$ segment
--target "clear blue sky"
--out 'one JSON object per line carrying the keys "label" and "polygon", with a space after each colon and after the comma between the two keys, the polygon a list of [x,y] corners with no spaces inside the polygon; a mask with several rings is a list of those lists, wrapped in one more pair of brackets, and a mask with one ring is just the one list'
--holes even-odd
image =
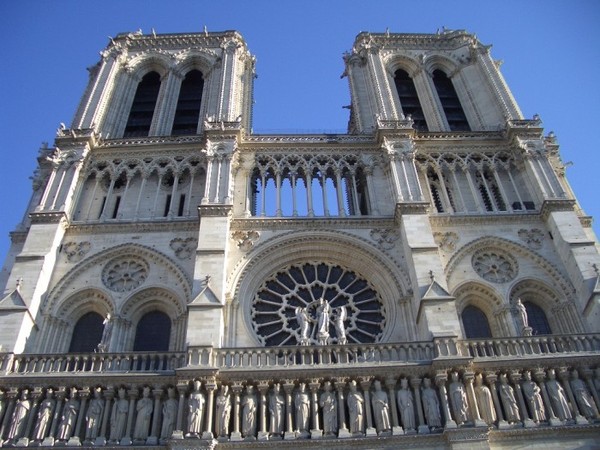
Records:
{"label": "clear blue sky", "polygon": [[254,131],[269,130],[310,131],[346,129],[348,117],[349,91],[346,79],[340,79],[343,68],[342,54],[350,49],[358,32],[433,32],[438,28],[463,29],[476,34],[484,44],[493,44],[492,56],[503,61],[502,71],[525,116],[541,115],[547,133],[554,130],[560,143],[563,161],[575,163],[566,170],[569,180],[585,211],[597,218],[594,228],[598,234],[600,217],[600,145],[595,135],[599,122],[600,0],[533,1],[517,0],[487,1],[433,1],[321,0],[159,1],[145,0],[59,1],[3,0],[0,4],[0,54],[3,65],[0,75],[0,149],[3,161],[0,171],[0,184],[2,215],[0,219],[0,262],[5,257],[9,243],[8,234],[21,219],[31,192],[31,176],[35,168],[38,149],[44,140],[52,144],[59,122],[70,123],[87,82],[87,68],[99,61],[98,53],[116,33],[141,29],[144,33],[199,32],[206,26],[209,31],[239,30],[257,60],[258,77],[255,86]]}

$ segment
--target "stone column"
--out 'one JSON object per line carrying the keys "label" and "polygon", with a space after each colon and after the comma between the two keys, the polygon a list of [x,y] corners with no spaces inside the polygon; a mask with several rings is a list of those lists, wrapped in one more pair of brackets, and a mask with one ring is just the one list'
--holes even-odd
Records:
{"label": "stone column", "polygon": [[76,424],[73,432],[67,443],[67,446],[81,446],[80,437],[82,425],[85,419],[85,411],[88,398],[89,398],[90,392],[89,388],[85,388],[78,392],[80,399],[80,407],[77,418]]}
{"label": "stone column", "polygon": [[24,435],[18,440],[17,446],[29,446],[29,438],[31,434],[34,422],[37,418],[37,411],[39,404],[42,399],[42,392],[41,387],[37,386],[34,390],[32,394],[32,403],[31,408],[28,414],[27,423],[25,428]]}
{"label": "stone column", "polygon": [[466,371],[463,376],[463,380],[465,381],[468,400],[470,405],[470,409],[473,421],[475,427],[487,427],[487,425],[481,418],[473,387],[474,373],[470,371]]}
{"label": "stone column", "polygon": [[56,405],[53,417],[50,431],[49,436],[45,438],[42,442],[42,446],[50,446],[54,445],[56,433],[62,416],[62,411],[66,395],[66,387],[60,387],[56,394]]}
{"label": "stone column", "polygon": [[548,421],[551,426],[557,426],[564,425],[561,420],[557,418],[553,410],[551,402],[548,395],[547,390],[545,383],[545,379],[546,375],[544,369],[538,368],[534,374],[535,378],[538,383],[540,387],[543,401],[545,405],[546,414],[548,418]]}
{"label": "stone column", "polygon": [[533,427],[538,425],[530,419],[522,391],[521,383],[520,382],[522,377],[520,372],[516,371],[512,371],[510,374],[510,381],[514,384],[514,388],[516,392],[522,419],[525,427]]}
{"label": "stone column", "polygon": [[183,415],[185,403],[185,398],[189,385],[187,382],[185,383],[179,383],[177,386],[177,390],[179,394],[178,410],[177,414],[176,425],[175,429],[172,435],[172,439],[184,439],[183,424]]}
{"label": "stone column", "polygon": [[435,382],[438,387],[442,409],[443,414],[445,423],[445,428],[448,429],[457,428],[457,424],[452,418],[449,407],[447,393],[446,385],[447,379],[447,374],[444,370],[436,374]]}
{"label": "stone column", "polygon": [[400,425],[398,413],[398,409],[396,405],[396,393],[395,389],[396,385],[396,379],[390,376],[385,381],[385,385],[388,390],[388,395],[390,403],[390,407],[392,415],[391,419],[392,423],[392,434],[397,435],[404,434],[404,430]]}
{"label": "stone column", "polygon": [[216,383],[214,379],[206,381],[205,386],[208,394],[207,397],[207,401],[205,406],[206,410],[205,421],[205,430],[202,435],[202,439],[212,440],[214,437],[212,430],[213,430],[214,403],[214,395],[216,388]]}
{"label": "stone column", "polygon": [[575,418],[577,424],[587,424],[589,423],[587,419],[581,415],[570,385],[569,374],[567,368],[561,367],[558,374],[560,379],[561,380],[568,397],[571,404],[572,411]]}
{"label": "stone column", "polygon": [[267,407],[267,394],[269,387],[268,381],[260,381],[257,386],[260,395],[259,418],[259,423],[258,440],[268,440],[269,436],[268,428]]}
{"label": "stone column", "polygon": [[420,388],[422,382],[421,378],[414,377],[410,379],[410,383],[413,389],[413,393],[415,401],[415,405],[417,410],[418,428],[418,434],[430,434],[430,429],[426,424],[424,418]]}
{"label": "stone column", "polygon": [[112,402],[114,397],[114,391],[112,387],[108,387],[103,393],[105,400],[105,408],[103,414],[102,422],[100,432],[98,436],[95,441],[95,446],[102,446],[106,445],[107,439],[106,437],[107,433],[107,427],[109,422],[109,418],[112,406]]}
{"label": "stone column", "polygon": [[498,422],[498,429],[508,428],[509,426],[508,422],[505,421],[503,413],[498,395],[496,384],[497,380],[497,376],[495,373],[486,374],[486,381],[488,382],[492,396]]}
{"label": "stone column", "polygon": [[293,416],[292,393],[295,386],[293,380],[285,380],[283,387],[285,393],[286,405],[286,430],[284,434],[284,439],[287,440],[296,438],[295,432],[293,430]]}
{"label": "stone column", "polygon": [[230,437],[230,441],[241,441],[242,439],[240,428],[240,395],[244,386],[239,382],[237,381],[232,384],[231,389],[234,395],[233,404],[233,430]]}
{"label": "stone column", "polygon": [[592,369],[588,368],[589,367],[584,367],[579,370],[580,374],[587,384],[589,390],[593,397],[598,408],[600,408],[600,400],[599,395],[596,390],[594,384],[592,377],[593,373]]}
{"label": "stone column", "polygon": [[352,437],[346,425],[345,418],[346,414],[345,409],[345,401],[344,390],[347,383],[341,378],[337,378],[333,380],[333,382],[337,393],[338,405],[338,438],[347,438]]}
{"label": "stone column", "polygon": [[154,398],[154,402],[153,415],[150,433],[150,435],[147,439],[146,444],[149,445],[157,445],[160,432],[159,427],[159,420],[161,413],[161,398],[163,394],[163,389],[153,389],[152,393]]}
{"label": "stone column", "polygon": [[371,380],[367,377],[363,377],[360,382],[360,385],[363,391],[364,402],[366,419],[366,436],[377,436],[377,431],[373,425],[372,410],[371,404],[370,393]]}
{"label": "stone column", "polygon": [[133,388],[128,391],[129,397],[129,408],[127,420],[127,425],[125,435],[121,440],[120,445],[132,445],[132,439],[131,437],[132,433],[133,419],[135,412],[135,404],[139,394],[137,388]]}
{"label": "stone column", "polygon": [[320,382],[317,380],[312,380],[309,386],[311,393],[312,422],[311,437],[313,439],[318,439],[323,436],[323,432],[319,428],[319,414],[318,395],[318,391],[320,387]]}

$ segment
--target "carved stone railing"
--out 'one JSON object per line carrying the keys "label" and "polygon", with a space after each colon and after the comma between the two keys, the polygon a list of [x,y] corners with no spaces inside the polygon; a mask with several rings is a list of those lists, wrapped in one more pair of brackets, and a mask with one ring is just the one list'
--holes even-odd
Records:
{"label": "carved stone railing", "polygon": [[237,348],[214,348],[206,346],[189,346],[186,352],[149,352],[66,354],[20,354],[6,353],[0,354],[0,373],[7,375],[17,374],[102,373],[174,373],[175,369],[200,367],[226,371],[276,369],[299,369],[306,368],[390,366],[408,364],[430,365],[440,361],[455,361],[459,363],[469,359],[478,362],[506,361],[519,359],[554,358],[592,355],[600,357],[600,333],[596,334],[558,335],[462,340],[452,336],[435,338],[428,342],[416,342],[311,346],[292,346]]}

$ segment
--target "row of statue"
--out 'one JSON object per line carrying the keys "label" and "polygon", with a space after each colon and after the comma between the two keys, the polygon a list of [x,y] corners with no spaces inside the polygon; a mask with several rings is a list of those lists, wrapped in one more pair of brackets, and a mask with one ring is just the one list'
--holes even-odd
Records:
{"label": "row of statue", "polygon": [[166,391],[145,386],[141,389],[120,387],[116,391],[95,387],[91,391],[72,388],[55,393],[52,388],[30,392],[27,388],[0,395],[3,445],[94,445],[119,444],[151,445],[171,439],[192,438],[230,440],[326,438],[425,433],[462,426],[502,427],[578,424],[600,420],[599,412],[600,368],[592,380],[591,370],[585,370],[585,382],[576,370],[568,371],[552,369],[538,370],[533,373],[527,370],[521,372],[476,374],[472,372],[440,372],[432,377],[404,377],[381,380],[364,377],[348,380],[298,382],[294,381],[222,384],[218,386],[216,381],[193,380],[192,386],[167,387]]}

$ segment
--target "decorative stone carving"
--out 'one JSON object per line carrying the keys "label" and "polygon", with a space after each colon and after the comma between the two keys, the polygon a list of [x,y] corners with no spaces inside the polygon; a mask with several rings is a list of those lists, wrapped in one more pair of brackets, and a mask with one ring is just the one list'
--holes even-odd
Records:
{"label": "decorative stone carving", "polygon": [[545,236],[544,232],[539,229],[535,228],[530,230],[524,229],[519,229],[518,234],[519,238],[530,248],[534,250],[538,250],[542,247]]}
{"label": "decorative stone carving", "polygon": [[320,396],[319,403],[322,411],[323,423],[323,432],[326,437],[331,437],[336,435],[338,429],[337,410],[337,402],[335,394],[332,391],[332,387],[330,381],[325,381],[323,387],[323,391]]}
{"label": "decorative stone carving", "polygon": [[20,398],[15,406],[7,436],[7,441],[16,441],[25,434],[26,419],[32,406],[29,397],[29,389],[22,389]]}
{"label": "decorative stone carving", "polygon": [[372,395],[371,400],[377,433],[380,434],[389,432],[391,428],[389,405],[389,401],[387,393],[381,388],[381,382],[378,380],[374,380],[374,391]]}
{"label": "decorative stone carving", "polygon": [[457,372],[452,372],[451,377],[451,382],[449,386],[450,396],[450,401],[456,423],[459,425],[466,423],[468,420],[467,409],[468,411],[468,403],[466,391],[464,384],[459,380],[459,376]]}
{"label": "decorative stone carving", "polygon": [[102,335],[101,340],[97,347],[98,352],[103,353],[109,350],[110,340],[112,336],[112,331],[114,323],[112,319],[110,314],[107,314],[103,323],[104,326]]}
{"label": "decorative stone carving", "polygon": [[229,385],[222,385],[216,399],[216,416],[215,429],[217,437],[226,437],[229,433],[229,425],[231,413],[231,396],[229,392]]}
{"label": "decorative stone carving", "polygon": [[142,398],[137,401],[136,410],[137,413],[133,435],[134,441],[138,441],[145,442],[149,435],[151,418],[153,410],[153,402],[150,396],[150,387],[143,387]]}
{"label": "decorative stone carving", "polygon": [[281,387],[279,383],[275,383],[269,397],[269,402],[270,424],[269,430],[271,435],[270,438],[281,438],[284,431],[284,421],[285,401],[284,397],[281,393]]}
{"label": "decorative stone carving", "polygon": [[408,381],[406,378],[402,378],[400,388],[397,393],[397,399],[398,409],[400,413],[401,422],[405,432],[410,433],[416,432],[416,427],[414,403],[414,397],[408,386]]}
{"label": "decorative stone carving", "polygon": [[571,387],[575,398],[581,413],[586,419],[593,420],[599,418],[598,410],[592,396],[586,387],[584,381],[579,378],[579,373],[575,369],[572,373]]}
{"label": "decorative stone carving", "polygon": [[194,254],[196,250],[197,246],[197,239],[189,237],[184,239],[182,238],[178,238],[172,239],[170,243],[170,247],[174,252],[176,257],[182,260],[190,259]]}
{"label": "decorative stone carving", "polygon": [[523,373],[524,380],[522,383],[522,388],[527,405],[528,405],[531,418],[534,422],[541,422],[546,420],[545,408],[541,394],[541,389],[532,379],[530,370]]}
{"label": "decorative stone carving", "polygon": [[517,263],[515,259],[509,255],[501,251],[493,250],[480,250],[475,253],[472,258],[472,265],[477,274],[487,281],[498,283],[502,283],[510,281],[516,277],[518,271],[517,267]]}
{"label": "decorative stone carving", "polygon": [[255,243],[260,237],[260,233],[256,231],[243,231],[240,230],[232,232],[231,237],[236,243],[237,247],[244,251],[249,251],[253,247]]}
{"label": "decorative stone carving", "polygon": [[507,422],[512,423],[518,423],[521,419],[518,405],[515,397],[514,390],[508,383],[508,380],[506,374],[501,374],[499,378],[500,382],[498,389],[505,414],[505,418]]}
{"label": "decorative stone carving", "polygon": [[349,384],[349,392],[347,398],[349,417],[349,423],[350,431],[353,436],[360,436],[364,435],[364,420],[365,416],[364,411],[364,396],[357,390],[357,381],[353,380]]}
{"label": "decorative stone carving", "polygon": [[162,420],[161,433],[160,435],[161,439],[169,439],[173,434],[175,427],[177,416],[178,406],[178,402],[176,398],[176,392],[173,387],[169,387],[167,390],[168,399],[163,403],[162,410]]}
{"label": "decorative stone carving", "polygon": [[94,391],[94,396],[90,402],[86,414],[86,422],[85,441],[93,441],[98,437],[104,410],[104,400],[102,397],[102,390],[98,386]]}
{"label": "decorative stone carving", "polygon": [[242,436],[246,439],[255,439],[257,423],[256,417],[257,409],[257,398],[252,385],[246,385],[246,393],[241,403],[242,409]]}
{"label": "decorative stone carving", "polygon": [[425,419],[430,429],[436,429],[442,427],[442,422],[440,410],[440,405],[437,393],[433,387],[431,387],[431,380],[428,378],[424,378],[423,382],[422,399]]}
{"label": "decorative stone carving", "polygon": [[149,266],[147,262],[140,258],[131,256],[122,256],[114,259],[107,264],[104,269],[102,275],[102,280],[105,286],[111,290],[117,292],[128,292],[138,287],[145,282],[149,271]]}
{"label": "decorative stone carving", "polygon": [[88,253],[91,248],[91,244],[88,240],[83,242],[68,242],[63,244],[62,249],[66,256],[68,262],[77,262],[81,260]]}
{"label": "decorative stone carving", "polygon": [[46,391],[45,399],[40,403],[37,414],[37,418],[32,438],[35,441],[43,441],[48,433],[51,422],[52,416],[56,401],[53,397],[54,393],[52,388],[48,388]]}
{"label": "decorative stone carving", "polygon": [[496,421],[496,415],[491,391],[487,386],[483,384],[483,378],[481,374],[478,374],[475,378],[475,386],[474,391],[481,418],[489,427]]}
{"label": "decorative stone carving", "polygon": [[128,412],[129,408],[129,403],[126,397],[126,390],[123,388],[118,388],[118,398],[115,402],[112,409],[110,427],[110,441],[117,443],[125,436]]}
{"label": "decorative stone carving", "polygon": [[310,405],[310,398],[309,394],[306,390],[306,383],[300,383],[294,398],[294,403],[296,411],[295,417],[296,429],[296,433],[301,437],[307,437],[311,434],[309,433]]}
{"label": "decorative stone carving", "polygon": [[556,380],[556,375],[554,369],[549,369],[547,373],[548,378],[546,385],[552,408],[555,413],[561,421],[571,420],[572,416],[571,412],[564,389],[558,380]]}
{"label": "decorative stone carving", "polygon": [[70,397],[63,407],[61,421],[58,430],[56,438],[61,441],[68,441],[73,434],[80,407],[80,402],[77,396],[78,392],[76,388],[72,387],[70,391]]}
{"label": "decorative stone carving", "polygon": [[[340,344],[350,342],[376,342],[385,327],[385,311],[379,296],[366,280],[360,278],[353,272],[336,265],[321,263],[308,263],[301,265],[294,265],[279,271],[264,281],[253,300],[251,310],[251,320],[257,336],[263,345],[270,346],[277,345]],[[313,293],[317,288],[325,294],[323,300],[313,300]],[[342,313],[341,320],[337,320],[341,307],[345,307],[346,318]],[[360,291],[360,300],[354,296]]]}
{"label": "decorative stone carving", "polygon": [[453,232],[447,232],[443,233],[439,232],[434,232],[433,234],[434,240],[440,249],[446,252],[452,252],[456,249],[456,245],[459,241],[459,237],[457,233]]}
{"label": "decorative stone carving", "polygon": [[190,393],[188,401],[188,424],[186,437],[200,437],[202,433],[203,414],[206,401],[204,394],[200,391],[201,387],[201,380],[195,380],[193,384],[193,391]]}
{"label": "decorative stone carving", "polygon": [[396,241],[400,238],[400,234],[398,230],[394,229],[373,229],[370,233],[370,237],[375,241],[378,247],[382,249],[387,250],[394,248]]}

